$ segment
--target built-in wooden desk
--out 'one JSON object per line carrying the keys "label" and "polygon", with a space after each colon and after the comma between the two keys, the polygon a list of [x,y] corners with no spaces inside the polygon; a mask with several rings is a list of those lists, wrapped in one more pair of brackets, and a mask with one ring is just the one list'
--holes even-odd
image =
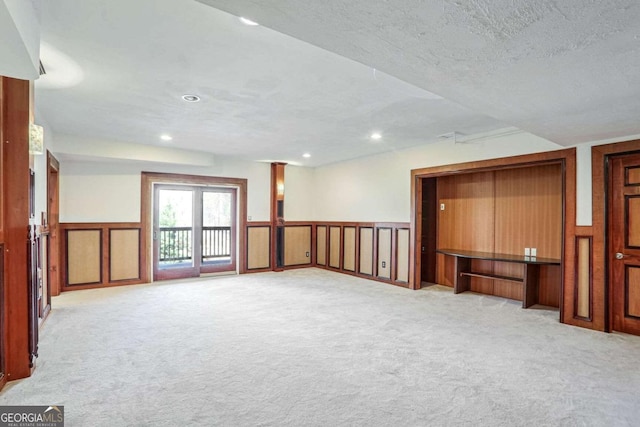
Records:
{"label": "built-in wooden desk", "polygon": [[[455,294],[470,290],[470,277],[476,277],[520,283],[523,285],[523,294],[522,307],[527,308],[538,303],[539,271],[540,265],[561,265],[561,259],[535,257],[483,252],[452,249],[438,249],[436,252],[455,257],[455,265],[454,292]],[[523,278],[519,278],[496,275],[484,273],[476,273],[471,270],[471,259],[517,263],[524,264],[524,273]]]}

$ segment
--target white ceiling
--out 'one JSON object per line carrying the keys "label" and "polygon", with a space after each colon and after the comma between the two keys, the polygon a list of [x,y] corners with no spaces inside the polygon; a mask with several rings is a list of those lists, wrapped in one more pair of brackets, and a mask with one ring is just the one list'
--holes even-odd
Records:
{"label": "white ceiling", "polygon": [[[258,1],[186,0],[56,0],[41,3],[41,59],[48,73],[36,82],[36,106],[56,134],[192,149],[253,160],[282,160],[313,166],[431,142],[445,133],[475,134],[514,125],[563,145],[640,133],[640,73],[640,1],[596,1],[444,0],[428,3],[417,0],[322,0],[262,0]],[[181,94],[197,93],[203,100],[195,105],[182,102]],[[244,26],[234,15],[251,17],[262,25],[256,27]],[[368,137],[375,130],[384,136],[376,143]],[[175,138],[169,144],[158,137],[167,132]],[[309,160],[300,157],[305,151],[313,154]]]}

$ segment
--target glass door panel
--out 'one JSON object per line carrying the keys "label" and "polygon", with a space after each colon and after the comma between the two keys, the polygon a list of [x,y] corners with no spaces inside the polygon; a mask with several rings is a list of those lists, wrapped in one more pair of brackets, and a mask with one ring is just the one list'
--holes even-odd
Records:
{"label": "glass door panel", "polygon": [[202,272],[235,271],[235,193],[235,189],[204,189],[202,193],[202,235],[201,268]]}
{"label": "glass door panel", "polygon": [[154,279],[159,280],[198,276],[202,273],[236,271],[236,189],[171,185],[157,185],[154,189]]}
{"label": "glass door panel", "polygon": [[196,261],[194,254],[194,209],[195,193],[193,189],[185,187],[157,186],[155,190],[154,223],[154,279],[166,279],[198,276]]}

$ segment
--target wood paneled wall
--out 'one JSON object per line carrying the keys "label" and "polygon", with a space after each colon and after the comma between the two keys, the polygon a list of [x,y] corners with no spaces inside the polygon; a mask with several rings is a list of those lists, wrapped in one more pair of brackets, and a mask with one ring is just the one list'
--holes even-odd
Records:
{"label": "wood paneled wall", "polygon": [[306,265],[310,265],[312,262],[311,254],[312,250],[311,246],[312,236],[312,225],[287,225],[284,230],[284,266],[286,267]]}
{"label": "wood paneled wall", "polygon": [[[284,225],[285,269],[311,267],[319,267],[406,287],[409,281],[410,233],[408,223],[304,222],[289,222]],[[270,222],[248,222],[247,227],[247,272],[271,271],[269,263],[272,247],[269,243],[270,229]]]}
{"label": "wood paneled wall", "polygon": [[[409,234],[409,223],[368,223],[346,222],[319,222],[314,225],[316,232],[316,266],[396,285],[408,287],[408,278],[410,249]],[[320,262],[329,259],[328,265]]]}
{"label": "wood paneled wall", "polygon": [[271,233],[271,227],[269,223],[265,223],[264,225],[253,224],[247,225],[247,242],[246,246],[247,250],[247,270],[252,271],[261,270],[259,271],[270,270]]}
{"label": "wood paneled wall", "polygon": [[138,223],[60,223],[61,242],[62,290],[71,290],[120,285],[138,284],[148,282],[146,275],[146,252],[141,245],[142,237],[142,225]]}
{"label": "wood paneled wall", "polygon": [[0,389],[5,382],[27,377],[31,374],[30,337],[30,310],[28,266],[29,226],[29,131],[32,84],[28,81],[9,78],[0,76],[0,245],[4,251],[1,273],[4,285],[0,297],[0,382]]}
{"label": "wood paneled wall", "polygon": [[[478,251],[517,255],[524,255],[524,248],[536,248],[538,257],[561,259],[563,251],[562,243],[563,229],[563,185],[561,164],[547,164],[534,166],[450,175],[437,178],[438,218],[437,247],[441,248]],[[559,307],[562,278],[561,268],[544,265],[541,269],[539,303]],[[522,287],[506,281],[472,278],[471,289],[477,292],[522,300]],[[524,268],[521,264],[472,260],[473,271],[510,277],[523,277]],[[453,286],[453,258],[438,254],[436,271],[437,283]]]}

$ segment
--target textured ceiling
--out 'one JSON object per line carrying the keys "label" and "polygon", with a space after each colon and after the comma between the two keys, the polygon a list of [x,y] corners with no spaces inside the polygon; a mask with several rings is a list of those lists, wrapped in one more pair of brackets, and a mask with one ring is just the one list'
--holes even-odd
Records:
{"label": "textured ceiling", "polygon": [[[396,150],[437,140],[438,135],[455,131],[466,134],[491,131],[508,125],[365,65],[262,26],[245,26],[236,17],[193,0],[57,0],[42,3],[41,30],[42,42],[41,57],[48,74],[36,81],[36,104],[38,111],[58,135],[166,146],[204,151],[252,160],[279,160],[314,166],[386,151]],[[202,102],[190,104],[181,101],[181,94],[199,94]],[[374,130],[382,133],[382,140],[372,141],[369,137]],[[173,136],[172,142],[162,142],[159,137],[163,132]],[[312,153],[310,159],[301,158],[304,152]]]}
{"label": "textured ceiling", "polygon": [[370,0],[198,0],[214,7],[255,20],[266,26],[378,69],[472,109],[560,144],[567,145],[588,141],[626,136],[640,133],[640,3],[636,0]]}
{"label": "textured ceiling", "polygon": [[[563,145],[640,134],[640,3],[636,0],[436,0],[354,0],[347,2],[335,0],[109,0],[60,0],[41,2],[41,57],[48,74],[36,82],[36,107],[57,134],[183,148],[255,160],[279,160],[314,166],[432,142],[444,133],[476,134],[514,126]],[[202,102],[186,105],[179,97],[187,93],[200,94]],[[236,16],[244,16],[259,22],[261,26],[244,26]],[[376,130],[384,134],[380,141],[372,141],[368,136]],[[170,143],[158,139],[164,132],[174,136]],[[310,160],[300,157],[305,152],[312,153]]]}

